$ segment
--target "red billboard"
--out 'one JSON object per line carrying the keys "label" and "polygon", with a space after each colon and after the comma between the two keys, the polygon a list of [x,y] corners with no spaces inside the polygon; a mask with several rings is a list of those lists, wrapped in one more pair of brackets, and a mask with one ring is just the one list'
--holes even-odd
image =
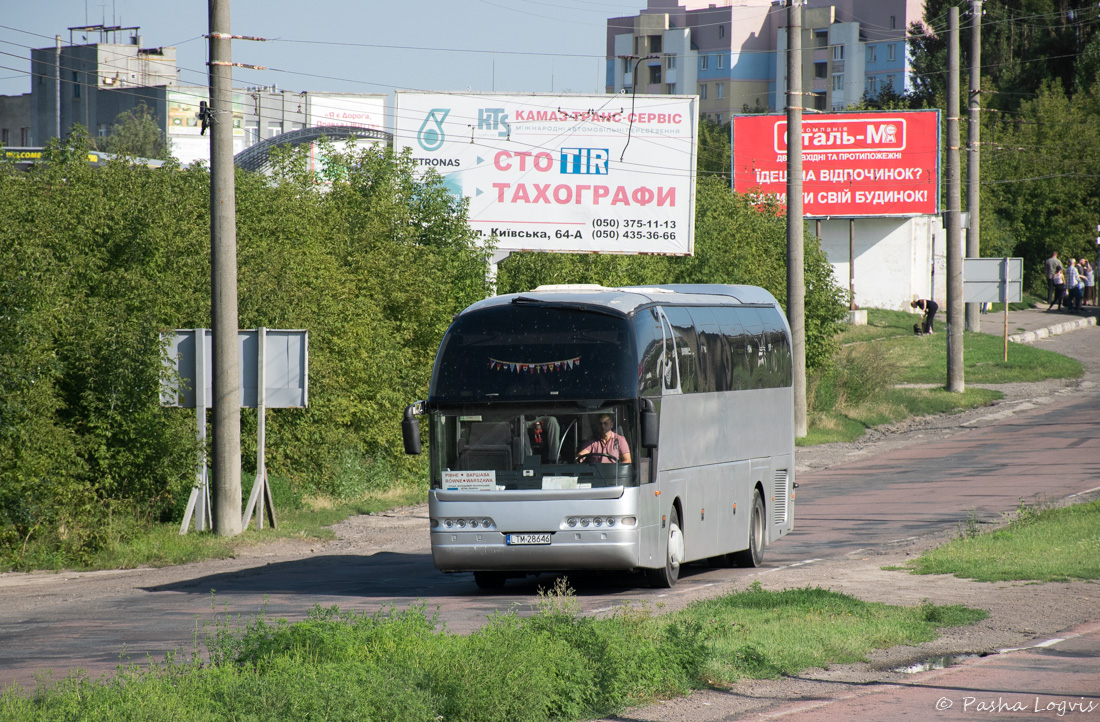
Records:
{"label": "red billboard", "polygon": [[[804,116],[802,127],[804,216],[814,217],[850,217],[930,215],[938,213],[940,139],[938,110],[922,111],[849,112]],[[736,192],[775,196],[785,206],[787,189],[787,124],[786,115],[751,115],[734,117],[732,172]]]}

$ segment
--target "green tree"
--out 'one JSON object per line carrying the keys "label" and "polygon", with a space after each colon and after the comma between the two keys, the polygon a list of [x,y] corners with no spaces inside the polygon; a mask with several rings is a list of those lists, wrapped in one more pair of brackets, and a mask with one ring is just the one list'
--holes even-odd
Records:
{"label": "green tree", "polygon": [[[993,92],[988,106],[1011,112],[1046,83],[1057,82],[1067,89],[1074,87],[1078,61],[1096,36],[1100,11],[1094,2],[1083,0],[1007,0],[983,3],[982,32],[982,72]],[[953,6],[960,8],[960,63],[964,76],[969,65],[971,23],[969,5],[965,0],[928,0],[925,4],[924,22],[911,24],[908,39],[915,98],[927,104],[939,104],[946,91],[947,50],[946,45],[948,9]]]}
{"label": "green tree", "polygon": [[168,160],[172,157],[168,140],[157,121],[155,113],[142,102],[137,107],[119,114],[111,125],[109,134],[104,138],[96,139],[94,143],[96,149],[109,153],[147,159]]}
{"label": "green tree", "polygon": [[731,122],[718,123],[703,117],[699,124],[699,133],[697,159],[699,175],[711,175],[728,178],[732,167]]}
{"label": "green tree", "polygon": [[1007,115],[985,135],[991,145],[986,154],[989,170],[984,171],[993,195],[992,207],[1012,243],[1012,254],[1024,257],[1030,287],[1046,291],[1041,275],[1042,262],[1055,250],[1063,257],[1078,257],[1094,253],[1094,232],[1097,214],[1097,170],[1100,166],[1100,86],[1094,84],[1091,90],[1068,97],[1060,85],[1053,82],[1042,87],[1036,97],[1023,103],[1016,114]]}

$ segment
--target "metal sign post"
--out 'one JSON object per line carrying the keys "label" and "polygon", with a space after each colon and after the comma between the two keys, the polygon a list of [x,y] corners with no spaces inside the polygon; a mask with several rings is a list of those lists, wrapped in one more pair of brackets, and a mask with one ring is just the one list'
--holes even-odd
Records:
{"label": "metal sign post", "polygon": [[[257,528],[262,530],[264,526],[265,509],[272,528],[278,528],[266,468],[265,452],[266,440],[266,394],[258,391],[256,404],[257,412],[257,474],[242,519],[242,529],[246,529],[250,522],[255,508],[257,519]],[[257,389],[266,389],[266,370],[265,366],[266,328],[260,327],[258,331],[257,368]]]}
{"label": "metal sign post", "polygon": [[[197,436],[199,444],[198,465],[195,485],[192,489],[181,526],[180,535],[187,533],[192,518],[197,508],[198,514],[195,520],[196,531],[206,531],[208,519],[212,517],[209,484],[209,470],[206,460],[206,408],[205,399],[197,399],[195,404],[197,427]],[[195,371],[196,386],[206,388],[205,366],[202,361],[207,354],[205,334],[196,334],[195,338],[193,362]]]}
{"label": "metal sign post", "polygon": [[1003,258],[965,258],[963,272],[963,299],[965,303],[1004,302],[1004,344],[1003,359],[1007,362],[1008,352],[1008,303],[1022,301],[1023,258],[1015,257]]}
{"label": "metal sign post", "polygon": [[[258,514],[257,528],[263,529],[265,515],[273,528],[277,524],[265,459],[267,408],[300,408],[308,406],[308,332],[299,330],[259,330],[238,330],[241,401],[241,408],[256,408],[258,413],[257,448],[257,473],[242,519],[242,529],[247,527],[254,512]],[[200,445],[199,470],[179,533],[186,534],[196,510],[195,525],[197,531],[204,531],[211,525],[209,474],[205,461],[206,411],[212,398],[211,377],[212,360],[209,329],[176,330],[169,340],[169,358],[179,382],[168,380],[162,387],[161,399],[164,406],[195,407],[197,412],[197,432]]]}

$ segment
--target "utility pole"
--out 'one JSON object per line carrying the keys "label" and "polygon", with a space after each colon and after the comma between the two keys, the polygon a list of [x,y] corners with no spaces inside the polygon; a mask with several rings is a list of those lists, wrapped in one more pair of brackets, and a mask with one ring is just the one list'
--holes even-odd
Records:
{"label": "utility pole", "polygon": [[962,255],[960,214],[961,208],[960,153],[960,105],[959,16],[958,7],[950,7],[948,19],[947,149],[947,251],[947,390],[951,392],[964,392],[963,345]]}
{"label": "utility pole", "polygon": [[807,433],[805,328],[804,302],[805,298],[804,267],[802,175],[802,105],[801,0],[788,0],[787,67],[787,313],[792,336],[794,419],[794,433],[797,438],[805,437]]}
{"label": "utility pole", "polygon": [[230,31],[230,0],[209,0],[210,105],[208,109],[211,133],[211,189],[210,204],[211,226],[211,285],[213,389],[213,419],[212,450],[214,531],[219,536],[237,536],[242,530],[242,515],[238,333],[237,271],[235,213],[235,191],[232,136],[232,61]]}
{"label": "utility pole", "polygon": [[[969,218],[966,246],[966,257],[975,258],[980,256],[980,217],[979,213],[980,199],[980,153],[979,149],[980,129],[979,111],[980,107],[980,73],[982,0],[972,0],[971,11],[971,42],[968,117],[968,139],[967,206]],[[966,329],[973,332],[980,332],[980,304],[969,303],[965,305]]]}
{"label": "utility pole", "polygon": [[56,113],[55,134],[59,142],[61,141],[61,99],[60,68],[62,51],[61,36],[55,33],[55,41],[56,45],[54,74],[55,86],[55,107]]}

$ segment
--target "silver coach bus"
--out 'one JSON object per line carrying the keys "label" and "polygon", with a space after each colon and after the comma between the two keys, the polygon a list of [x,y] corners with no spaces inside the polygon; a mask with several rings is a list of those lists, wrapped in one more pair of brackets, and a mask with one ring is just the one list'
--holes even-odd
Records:
{"label": "silver coach bus", "polygon": [[759,287],[726,285],[670,285],[654,287],[542,286],[533,292],[489,298],[459,313],[444,336],[436,358],[428,399],[408,406],[402,426],[406,453],[420,454],[419,415],[429,422],[431,551],[436,568],[446,572],[473,572],[479,588],[500,588],[507,578],[533,573],[578,570],[642,570],[652,586],[669,587],[676,583],[682,564],[705,559],[725,565],[760,566],[765,545],[792,531],[794,516],[794,429],[790,329],[775,298]]}

